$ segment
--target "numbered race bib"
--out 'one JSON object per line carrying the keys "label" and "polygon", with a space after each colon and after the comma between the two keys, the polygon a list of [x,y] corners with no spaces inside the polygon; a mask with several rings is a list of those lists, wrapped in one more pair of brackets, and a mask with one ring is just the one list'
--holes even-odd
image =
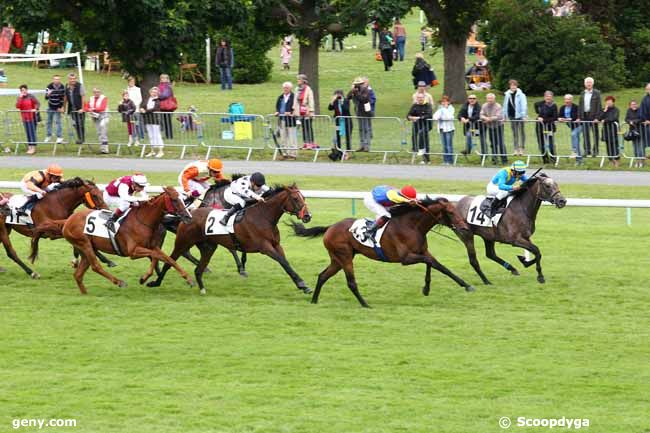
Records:
{"label": "numbered race bib", "polygon": [[[91,211],[87,216],[84,227],[84,234],[109,239],[109,234],[105,224],[108,219],[111,215],[111,211],[101,210]],[[127,213],[115,223],[115,233],[118,233],[120,226],[120,222],[128,213]]]}
{"label": "numbered race bib", "polygon": [[227,211],[215,209],[209,213],[205,223],[205,235],[222,235],[234,233],[234,221],[236,214],[230,217],[227,226],[223,226],[220,222],[223,217],[227,212]]}
{"label": "numbered race bib", "polygon": [[5,217],[5,224],[16,225],[24,225],[33,224],[33,219],[32,221],[31,215],[22,215],[18,216],[16,209],[24,205],[27,200],[27,197],[23,195],[13,195],[9,200],[8,205],[10,209],[11,213]]}
{"label": "numbered race bib", "polygon": [[[496,214],[493,218],[489,218],[481,212],[481,203],[485,200],[486,196],[476,196],[472,201],[467,214],[466,219],[467,223],[473,225],[485,227],[496,227],[501,218],[503,213]],[[509,196],[507,199],[506,208],[508,207],[513,197]]]}

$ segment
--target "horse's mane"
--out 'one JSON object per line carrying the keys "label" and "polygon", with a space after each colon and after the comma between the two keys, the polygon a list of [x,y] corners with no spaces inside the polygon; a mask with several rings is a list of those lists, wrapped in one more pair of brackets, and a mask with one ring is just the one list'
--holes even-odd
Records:
{"label": "horse's mane", "polygon": [[538,180],[542,179],[546,179],[550,177],[546,174],[542,172],[541,172],[536,175],[536,176],[529,179],[523,183],[522,182],[521,188],[513,193],[514,197],[518,197],[523,194],[531,187],[536,184]]}
{"label": "horse's mane", "polygon": [[263,194],[263,198],[267,199],[271,198],[280,193],[290,188],[295,188],[296,184],[294,183],[290,185],[289,186],[276,184],[273,187]]}
{"label": "horse's mane", "polygon": [[245,174],[241,173],[235,173],[231,174],[231,179],[232,181],[236,181],[236,180],[245,176],[246,176]]}
{"label": "horse's mane", "polygon": [[87,184],[94,186],[94,182],[88,180],[84,180],[78,176],[67,180],[60,183],[53,188],[54,191],[62,189],[71,188],[77,188],[83,186]]}
{"label": "horse's mane", "polygon": [[[413,212],[418,211],[422,211],[421,207],[416,206],[412,206],[408,204],[401,204],[396,206],[395,206],[390,209],[391,216],[398,216],[407,214]],[[433,204],[438,203],[443,204],[448,202],[447,198],[442,197],[434,198],[427,196],[418,202],[425,207],[427,207]]]}
{"label": "horse's mane", "polygon": [[[209,187],[208,192],[213,192],[217,190],[226,186],[230,185],[231,181],[232,180],[224,179],[218,179],[214,184]],[[232,179],[235,180],[237,179]]]}

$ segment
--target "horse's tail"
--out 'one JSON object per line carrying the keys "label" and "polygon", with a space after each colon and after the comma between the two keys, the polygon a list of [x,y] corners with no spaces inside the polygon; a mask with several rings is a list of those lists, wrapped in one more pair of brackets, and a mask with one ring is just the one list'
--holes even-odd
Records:
{"label": "horse's tail", "polygon": [[32,230],[31,251],[29,259],[33,264],[38,257],[39,245],[39,241],[41,237],[46,236],[52,239],[63,237],[62,230],[66,220],[49,220],[51,221],[46,221],[40,224]]}
{"label": "horse's tail", "polygon": [[291,222],[290,225],[294,232],[294,234],[300,237],[308,237],[312,238],[323,235],[329,228],[331,226],[319,226],[315,227],[307,228],[301,223]]}

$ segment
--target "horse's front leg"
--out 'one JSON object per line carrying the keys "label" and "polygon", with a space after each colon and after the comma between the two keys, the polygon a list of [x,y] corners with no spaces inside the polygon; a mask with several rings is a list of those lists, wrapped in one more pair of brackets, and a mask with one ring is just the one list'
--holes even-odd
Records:
{"label": "horse's front leg", "polygon": [[156,270],[156,268],[158,265],[158,260],[154,258],[151,258],[150,265],[146,272],[141,276],[139,280],[140,284],[144,284],[153,274]]}
{"label": "horse's front leg", "polygon": [[429,296],[430,290],[431,272],[431,268],[427,263],[426,267],[425,278],[425,284],[422,290],[423,295],[425,296]]}
{"label": "horse's front leg", "polygon": [[475,290],[474,288],[452,272],[438,261],[427,251],[422,254],[410,253],[401,260],[402,265],[408,265],[420,263],[424,263],[449,277],[462,287],[464,287],[467,292],[471,292]]}
{"label": "horse's front leg", "polygon": [[177,262],[167,255],[161,250],[157,247],[150,249],[141,246],[137,246],[130,254],[130,258],[134,259],[146,257],[151,257],[152,259],[156,259],[165,263],[174,268],[186,281],[190,287],[193,287],[195,283],[188,273],[177,264]]}
{"label": "horse's front leg", "polygon": [[541,252],[538,247],[534,244],[528,239],[521,238],[512,243],[512,245],[525,249],[534,254],[535,258],[531,261],[527,261],[524,256],[518,256],[518,258],[525,267],[533,266],[531,264],[535,264],[538,275],[537,279],[539,283],[545,283],[545,278],[542,273],[541,260],[542,256]]}
{"label": "horse's front leg", "polygon": [[304,281],[292,268],[287,260],[281,245],[275,245],[267,244],[265,247],[260,249],[260,252],[270,257],[279,263],[292,280],[298,289],[307,294],[311,293],[311,290]]}

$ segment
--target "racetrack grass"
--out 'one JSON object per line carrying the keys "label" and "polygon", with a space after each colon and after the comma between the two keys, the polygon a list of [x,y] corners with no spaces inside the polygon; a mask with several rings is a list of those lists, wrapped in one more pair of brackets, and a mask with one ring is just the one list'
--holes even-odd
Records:
{"label": "racetrack grass", "polygon": [[[534,239],[541,249],[547,284],[538,285],[532,267],[515,278],[485,258],[479,244],[479,260],[494,286],[482,286],[468,263],[461,243],[431,234],[429,238],[432,254],[478,289],[469,295],[443,275],[433,272],[431,296],[421,296],[425,267],[384,264],[357,257],[355,270],[360,290],[373,309],[361,309],[339,273],[323,289],[319,305],[310,305],[276,263],[260,255],[249,256],[249,279],[240,279],[228,253],[217,251],[206,279],[208,294],[202,297],[172,272],[159,290],[136,284],[149,262],[120,259],[111,272],[129,282],[129,287],[121,290],[90,271],[85,275],[90,295],[80,296],[69,267],[70,247],[63,241],[43,241],[37,268],[42,280],[32,281],[2,257],[0,330],[4,341],[0,357],[0,431],[10,431],[12,418],[76,418],[77,428],[40,431],[109,432],[387,432],[499,432],[498,419],[503,416],[541,418],[590,418],[589,432],[648,432],[649,334],[648,272],[645,250],[650,212],[635,209],[633,226],[625,226],[623,209],[566,208],[562,210],[545,207],[541,210]],[[282,225],[283,245],[291,264],[311,286],[329,260],[320,240],[293,238]],[[350,215],[349,200],[307,200],[314,217],[310,226],[328,224]],[[560,185],[567,197],[648,197],[640,188]],[[303,188],[366,190],[376,179],[295,178]],[[416,182],[421,191],[482,192],[478,183]],[[514,265],[520,250],[498,245],[497,252]],[[70,171],[105,182],[116,173]],[[150,175],[154,184],[173,181],[175,173]],[[27,255],[27,241],[15,235],[13,240],[23,258]],[[288,182],[289,178],[272,176],[269,182]],[[0,171],[1,179],[10,179],[10,171]]]}

